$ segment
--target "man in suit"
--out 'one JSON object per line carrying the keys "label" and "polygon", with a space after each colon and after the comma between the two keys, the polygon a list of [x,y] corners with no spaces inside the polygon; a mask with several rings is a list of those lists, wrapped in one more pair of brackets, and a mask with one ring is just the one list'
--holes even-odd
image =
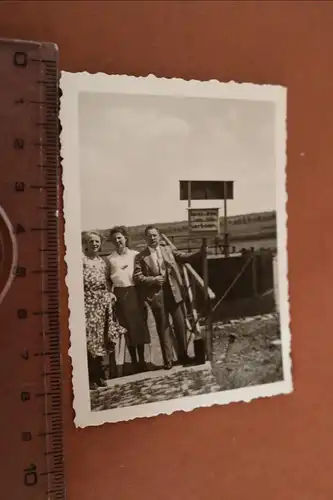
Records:
{"label": "man in suit", "polygon": [[190,253],[185,253],[173,250],[168,246],[161,244],[161,238],[159,230],[155,226],[151,225],[145,228],[145,236],[147,247],[136,256],[133,277],[136,284],[151,308],[155,321],[161,347],[165,370],[173,367],[173,357],[172,342],[169,319],[169,313],[172,318],[178,349],[179,361],[184,365],[190,364],[190,360],[187,354],[186,339],[186,327],[184,311],[184,291],[178,263],[186,263],[197,257],[201,256],[201,250]]}

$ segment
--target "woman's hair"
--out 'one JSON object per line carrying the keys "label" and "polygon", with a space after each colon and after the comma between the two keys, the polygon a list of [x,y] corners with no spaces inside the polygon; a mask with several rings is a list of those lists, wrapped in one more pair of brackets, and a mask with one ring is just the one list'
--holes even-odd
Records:
{"label": "woman's hair", "polygon": [[102,243],[102,237],[98,232],[94,231],[88,231],[85,235],[84,239],[85,239],[86,243],[92,236],[98,237],[101,243]]}
{"label": "woman's hair", "polygon": [[124,226],[122,226],[118,225],[120,226],[115,226],[112,228],[111,229],[109,235],[111,240],[116,233],[121,233],[125,238],[126,242],[126,246],[129,247],[130,241],[129,235],[126,227]]}
{"label": "woman's hair", "polygon": [[100,246],[102,246],[103,239],[101,235],[98,232],[94,231],[88,231],[88,232],[84,234],[83,238],[84,248],[84,253],[88,252],[87,251],[87,245],[89,240],[92,236],[97,237],[99,238],[100,242]]}

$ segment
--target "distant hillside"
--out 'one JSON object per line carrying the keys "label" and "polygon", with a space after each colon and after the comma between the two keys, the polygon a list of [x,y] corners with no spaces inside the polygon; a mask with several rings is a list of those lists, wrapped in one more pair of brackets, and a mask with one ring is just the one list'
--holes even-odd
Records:
{"label": "distant hillside", "polygon": [[[228,217],[228,228],[230,244],[239,247],[241,243],[264,240],[276,240],[276,211],[270,211],[268,212],[252,213]],[[188,226],[187,221],[159,223],[154,222],[159,229],[167,236],[171,239],[178,248],[187,248],[189,243]],[[127,227],[133,248],[141,249],[144,245],[144,230],[147,225],[140,225],[136,226],[131,226]],[[103,250],[107,252],[112,248],[109,236],[110,228],[106,229],[95,229],[104,239]],[[224,222],[223,217],[220,217],[220,232],[221,236],[217,238],[213,238],[208,242],[209,246],[214,247],[223,243]],[[190,245],[193,249],[199,245],[198,238],[191,238]],[[84,236],[85,232],[81,234]]]}

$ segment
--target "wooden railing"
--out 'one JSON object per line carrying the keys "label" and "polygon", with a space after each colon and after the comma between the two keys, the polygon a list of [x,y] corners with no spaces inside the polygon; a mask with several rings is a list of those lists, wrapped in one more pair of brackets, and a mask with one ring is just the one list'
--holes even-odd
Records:
{"label": "wooden railing", "polygon": [[[204,280],[189,263],[186,263],[181,266],[184,280],[184,285],[186,292],[187,301],[184,304],[184,313],[188,332],[191,334],[187,336],[187,346],[191,341],[193,337],[194,342],[204,342],[206,355],[210,360],[211,346],[211,332],[207,330],[203,332],[199,320],[199,316],[196,305],[196,290],[197,286],[204,293]],[[176,250],[175,245],[162,233],[162,240],[173,249]],[[216,297],[214,292],[208,287],[208,300],[213,301]]]}
{"label": "wooden railing", "polygon": [[[203,291],[204,291],[204,281],[203,279],[188,262],[183,267],[187,270],[189,274],[194,281],[197,286]],[[162,238],[172,249],[176,250],[176,248],[174,244],[170,241],[168,237],[163,234],[162,233]],[[216,298],[214,293],[209,287],[208,290],[208,295],[210,300],[214,300]]]}

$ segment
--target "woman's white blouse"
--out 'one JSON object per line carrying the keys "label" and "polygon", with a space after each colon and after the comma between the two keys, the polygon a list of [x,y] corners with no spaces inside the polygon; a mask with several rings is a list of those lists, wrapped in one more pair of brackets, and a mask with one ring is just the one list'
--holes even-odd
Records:
{"label": "woman's white blouse", "polygon": [[127,249],[127,252],[124,254],[119,254],[115,251],[110,254],[107,258],[109,263],[110,271],[110,278],[112,282],[115,287],[123,287],[134,286],[133,277],[135,256],[140,252],[131,249]]}

